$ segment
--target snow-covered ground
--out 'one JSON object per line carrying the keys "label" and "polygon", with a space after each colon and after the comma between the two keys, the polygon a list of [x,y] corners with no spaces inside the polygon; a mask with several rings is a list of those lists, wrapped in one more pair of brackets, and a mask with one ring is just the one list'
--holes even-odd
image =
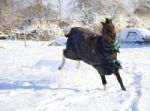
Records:
{"label": "snow-covered ground", "polygon": [[46,46],[47,42],[41,42],[27,41],[27,47],[24,47],[24,43],[21,41],[0,41],[0,111],[150,111],[150,95],[149,97],[150,91],[150,44],[141,45],[135,44],[121,44],[120,54],[118,54],[118,58],[122,63],[123,68],[120,72],[125,86],[127,91],[122,91],[114,75],[108,76],[106,78],[108,83],[107,90],[103,90],[100,77],[96,70],[90,66],[82,62],[80,69],[75,69],[77,62],[67,59],[66,63],[63,69],[59,71],[58,68],[61,62],[62,56],[62,49],[66,46]]}

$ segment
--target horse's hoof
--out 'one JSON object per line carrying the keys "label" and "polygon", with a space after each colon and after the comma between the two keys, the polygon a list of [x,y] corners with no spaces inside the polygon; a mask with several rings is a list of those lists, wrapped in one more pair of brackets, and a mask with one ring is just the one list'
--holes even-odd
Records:
{"label": "horse's hoof", "polygon": [[126,88],[122,88],[123,91],[126,91]]}
{"label": "horse's hoof", "polygon": [[105,91],[106,89],[106,85],[103,85],[104,89]]}
{"label": "horse's hoof", "polygon": [[76,67],[76,69],[79,69],[79,67]]}
{"label": "horse's hoof", "polygon": [[59,67],[58,70],[61,70],[63,68]]}

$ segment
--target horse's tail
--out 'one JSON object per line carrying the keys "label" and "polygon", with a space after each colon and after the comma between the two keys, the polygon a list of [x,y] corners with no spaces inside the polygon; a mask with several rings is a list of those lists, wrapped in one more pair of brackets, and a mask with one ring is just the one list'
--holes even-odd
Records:
{"label": "horse's tail", "polygon": [[73,29],[72,27],[69,33],[64,36],[67,37],[67,38],[75,34],[77,30],[77,27],[73,27]]}
{"label": "horse's tail", "polygon": [[69,33],[64,36],[67,38],[69,37]]}
{"label": "horse's tail", "polygon": [[67,37],[67,38],[71,36],[73,32],[73,29],[71,29],[71,31],[67,34],[64,36]]}

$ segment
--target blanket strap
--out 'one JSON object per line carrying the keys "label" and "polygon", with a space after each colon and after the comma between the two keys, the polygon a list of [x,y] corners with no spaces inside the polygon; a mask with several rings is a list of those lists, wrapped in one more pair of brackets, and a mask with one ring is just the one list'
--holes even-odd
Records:
{"label": "blanket strap", "polygon": [[[112,67],[120,69],[122,69],[121,62],[120,61],[116,59],[112,59],[111,56],[107,56],[106,58],[112,66]],[[119,54],[119,48],[120,48],[119,44],[117,40],[115,40],[112,45],[112,49],[114,52],[118,52]]]}

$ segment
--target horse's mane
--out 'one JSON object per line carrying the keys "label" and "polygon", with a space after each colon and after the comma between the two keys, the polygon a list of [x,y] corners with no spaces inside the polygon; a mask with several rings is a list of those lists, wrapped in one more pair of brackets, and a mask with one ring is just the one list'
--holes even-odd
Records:
{"label": "horse's mane", "polygon": [[105,22],[101,22],[103,26],[102,31],[102,37],[109,41],[111,43],[115,41],[116,33],[116,31],[114,25],[112,21],[112,19],[109,19],[107,17]]}

